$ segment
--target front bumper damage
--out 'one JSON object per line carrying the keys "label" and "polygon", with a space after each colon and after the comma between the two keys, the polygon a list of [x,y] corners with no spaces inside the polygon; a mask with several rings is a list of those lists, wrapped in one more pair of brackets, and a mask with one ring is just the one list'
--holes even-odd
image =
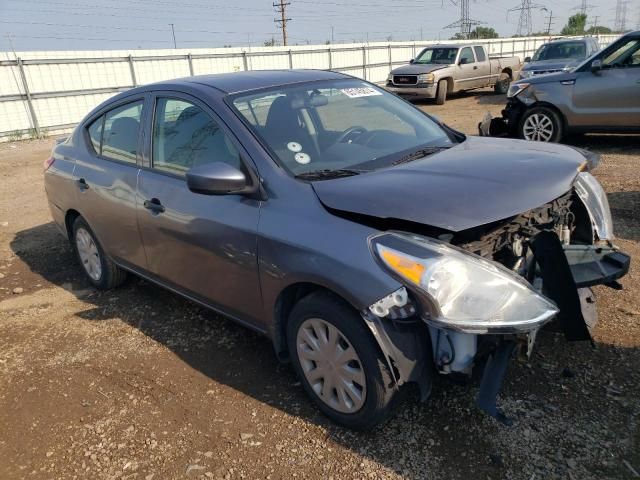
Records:
{"label": "front bumper damage", "polygon": [[[430,306],[423,293],[418,289],[407,286],[370,306],[362,315],[381,348],[396,386],[409,382],[418,383],[423,401],[430,395],[434,373],[471,376],[474,369],[484,367],[476,403],[479,409],[508,426],[511,422],[498,407],[496,401],[504,380],[509,361],[517,351],[521,357],[528,358],[531,354],[541,324],[532,329],[509,332],[488,330],[482,333],[456,328],[449,328],[430,316]],[[585,340],[591,341],[590,331],[595,323],[595,303],[590,287],[600,284],[620,289],[617,281],[629,271],[630,257],[611,245],[563,245],[556,232],[542,231],[530,241],[542,293],[560,308],[556,318],[568,341]]]}

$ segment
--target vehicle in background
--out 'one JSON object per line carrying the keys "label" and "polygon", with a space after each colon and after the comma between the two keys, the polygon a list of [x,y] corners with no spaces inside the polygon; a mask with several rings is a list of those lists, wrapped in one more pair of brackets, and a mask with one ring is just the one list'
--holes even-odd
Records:
{"label": "vehicle in background", "polygon": [[629,258],[613,245],[612,221],[604,190],[588,170],[588,160],[576,149],[504,139],[468,137],[449,128],[412,105],[370,83],[337,72],[288,70],[243,72],[178,79],[135,88],[111,98],[87,115],[66,141],[56,146],[45,166],[45,186],[54,222],[70,241],[91,285],[103,289],[117,287],[129,271],[230,317],[272,339],[278,358],[291,361],[305,391],[332,420],[351,428],[369,428],[389,417],[397,392],[407,383],[417,383],[423,399],[428,398],[435,373],[471,376],[473,369],[485,368],[477,405],[488,414],[504,419],[494,403],[513,350],[529,356],[539,329],[557,315],[569,340],[588,339],[595,301],[588,287],[614,283],[629,269]]}
{"label": "vehicle in background", "polygon": [[448,95],[455,92],[493,86],[496,93],[503,94],[507,93],[510,84],[521,67],[520,57],[490,57],[483,45],[454,45],[436,45],[427,47],[408,65],[393,69],[388,76],[386,89],[398,95],[417,98],[435,98],[438,105],[444,104]]}
{"label": "vehicle in background", "polygon": [[519,79],[525,79],[537,75],[570,71],[579,65],[587,58],[598,52],[600,48],[599,44],[596,38],[592,37],[585,37],[581,39],[560,39],[551,41],[540,46],[532,57],[526,57],[522,68],[519,73]]}
{"label": "vehicle in background", "polygon": [[502,112],[502,117],[485,120],[480,126],[481,131],[493,136],[513,136],[528,140],[558,142],[566,135],[572,133],[629,133],[640,132],[640,30],[624,35],[609,46],[585,61],[573,71],[537,76],[515,82],[509,89],[507,106]]}

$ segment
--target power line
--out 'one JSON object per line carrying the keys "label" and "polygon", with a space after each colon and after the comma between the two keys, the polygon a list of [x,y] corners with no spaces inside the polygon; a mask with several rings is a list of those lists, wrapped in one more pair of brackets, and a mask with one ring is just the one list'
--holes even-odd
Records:
{"label": "power line", "polygon": [[530,0],[522,0],[520,6],[511,8],[507,12],[507,19],[510,12],[516,11],[520,12],[517,30],[516,33],[517,36],[529,36],[532,32],[532,26],[531,9],[546,9],[545,5],[537,4],[532,4]]}
{"label": "power line", "polygon": [[283,46],[287,46],[287,37],[286,26],[287,22],[292,19],[286,17],[286,7],[290,5],[290,2],[286,2],[283,0],[279,0],[279,3],[273,3],[273,7],[276,7],[276,12],[280,14],[280,18],[274,19],[274,22],[279,24],[279,27],[282,31]]}
{"label": "power line", "polygon": [[483,22],[476,20],[470,19],[469,8],[469,0],[450,0],[453,5],[460,7],[460,17],[457,21],[450,24],[444,27],[445,29],[452,28],[460,28],[460,34],[465,38],[469,38],[471,31],[471,27],[474,26],[481,25]]}

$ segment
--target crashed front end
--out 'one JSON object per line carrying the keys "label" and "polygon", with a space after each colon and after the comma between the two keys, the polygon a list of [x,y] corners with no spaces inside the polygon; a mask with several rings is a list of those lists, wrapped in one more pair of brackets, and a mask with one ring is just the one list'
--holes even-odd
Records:
{"label": "crashed front end", "polygon": [[554,318],[560,324],[568,340],[591,340],[590,330],[596,322],[595,299],[590,287],[601,284],[619,288],[618,279],[628,273],[630,258],[613,245],[613,226],[605,192],[595,178],[587,172],[580,172],[570,191],[549,203],[506,220],[454,233],[442,234],[436,239],[404,232],[386,232],[370,239],[372,253],[383,267],[405,286],[370,306],[365,317],[387,356],[397,382],[414,381],[420,385],[424,398],[430,393],[430,365],[442,374],[470,375],[474,367],[485,364],[477,405],[490,415],[507,422],[495,404],[509,360],[515,351],[530,356],[539,329]]}

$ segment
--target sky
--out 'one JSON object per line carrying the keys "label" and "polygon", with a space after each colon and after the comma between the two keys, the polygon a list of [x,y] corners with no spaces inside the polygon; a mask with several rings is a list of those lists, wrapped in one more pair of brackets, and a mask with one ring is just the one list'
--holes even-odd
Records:
{"label": "sky", "polygon": [[[271,39],[282,42],[281,32],[274,20],[277,16],[273,3],[281,0],[141,0],[96,0],[0,0],[0,51],[144,49],[173,48],[172,23],[178,48],[259,46]],[[447,39],[457,32],[443,27],[459,19],[461,9],[449,0],[287,0],[291,4],[286,7],[289,44],[304,44],[360,42]],[[470,17],[496,29],[501,36],[510,36],[516,33],[519,11],[507,12],[510,8],[519,7],[522,0],[470,0]],[[532,10],[533,31],[546,30],[549,11],[553,14],[552,32],[560,30],[570,15],[576,13],[581,0],[530,0],[537,7]],[[598,16],[598,25],[613,26],[616,0],[591,0],[588,25]],[[628,4],[627,24],[628,28],[640,28],[640,0],[630,0]]]}

